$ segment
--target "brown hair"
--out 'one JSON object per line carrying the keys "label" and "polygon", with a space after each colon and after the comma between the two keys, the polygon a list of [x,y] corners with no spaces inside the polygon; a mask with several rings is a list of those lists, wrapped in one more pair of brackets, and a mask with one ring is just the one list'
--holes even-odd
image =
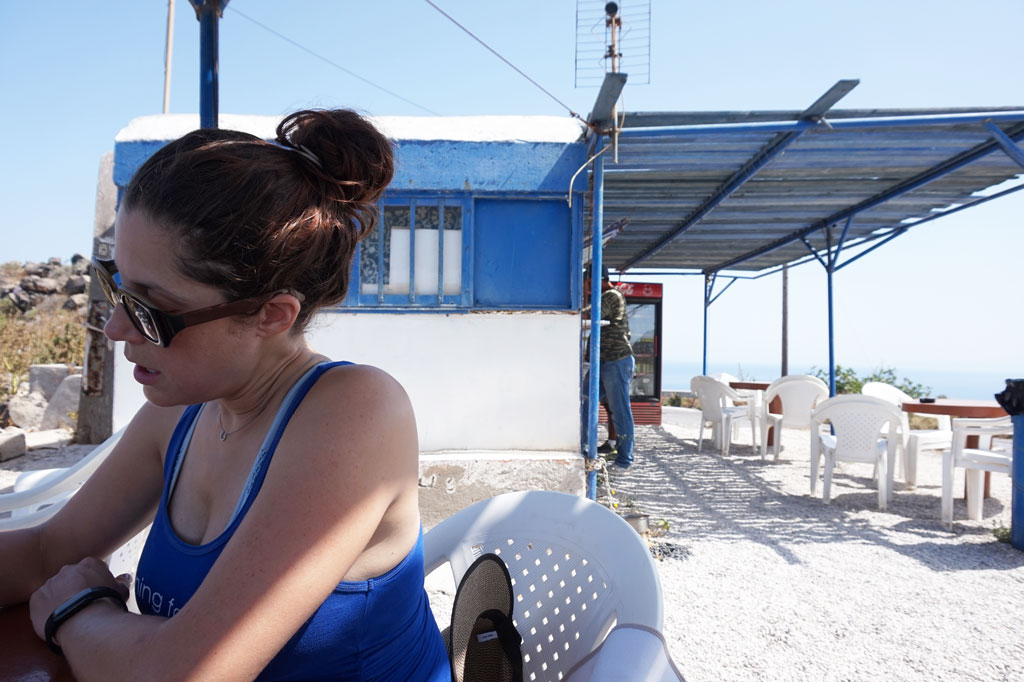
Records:
{"label": "brown hair", "polygon": [[305,297],[294,328],[301,331],[318,308],[342,302],[348,289],[352,259],[357,242],[371,232],[377,221],[377,200],[394,176],[392,144],[368,121],[350,110],[305,110],[288,115],[277,127],[277,145],[243,132],[218,129],[196,130],[164,146],[142,165],[125,190],[121,209],[142,211],[180,238],[176,255],[180,271],[190,278],[223,291],[230,300],[254,297],[289,288]]}

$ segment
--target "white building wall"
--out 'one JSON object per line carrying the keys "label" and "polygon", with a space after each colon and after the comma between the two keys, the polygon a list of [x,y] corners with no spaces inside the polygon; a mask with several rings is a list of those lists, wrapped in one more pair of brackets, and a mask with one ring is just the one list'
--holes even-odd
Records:
{"label": "white building wall", "polygon": [[[360,314],[328,312],[314,320],[307,333],[311,347],[329,357],[378,366],[396,378],[407,390],[416,413],[421,453],[456,450],[578,452],[579,316],[569,312],[500,312],[444,314]],[[115,374],[114,430],[124,427],[144,400],[141,388],[132,377],[132,368],[119,350]]]}
{"label": "white building wall", "polygon": [[389,372],[407,389],[415,409],[422,453],[452,450],[509,450],[578,452],[579,316],[573,313],[491,312],[444,314],[372,314],[328,313],[320,316],[309,333],[311,346],[328,356],[377,366]]}
{"label": "white building wall", "polygon": [[[396,378],[407,390],[416,414],[421,454],[421,505],[426,526],[476,500],[504,491],[543,488],[582,494],[584,486],[582,458],[579,453],[579,315],[571,312],[480,312],[443,314],[325,312],[314,320],[306,334],[312,347],[329,357],[378,366]],[[141,388],[132,377],[132,368],[118,348],[114,376],[114,429],[124,427],[144,400]]]}

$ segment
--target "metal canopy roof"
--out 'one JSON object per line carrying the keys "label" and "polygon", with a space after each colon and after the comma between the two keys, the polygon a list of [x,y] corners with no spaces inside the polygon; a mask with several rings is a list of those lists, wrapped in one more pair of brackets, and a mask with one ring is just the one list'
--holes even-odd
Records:
{"label": "metal canopy roof", "polygon": [[852,110],[823,112],[857,82],[842,81],[806,111],[627,113],[618,137],[618,161],[614,162],[611,149],[604,153],[604,264],[612,269],[649,268],[699,271],[709,274],[724,271],[762,272],[827,251],[829,232],[834,246],[846,229],[844,245],[864,251],[900,234],[913,225],[956,209],[1024,188],[1024,184],[987,197],[975,194],[1024,172],[1024,151],[1016,143],[1024,138],[1024,107],[987,109],[899,110]]}

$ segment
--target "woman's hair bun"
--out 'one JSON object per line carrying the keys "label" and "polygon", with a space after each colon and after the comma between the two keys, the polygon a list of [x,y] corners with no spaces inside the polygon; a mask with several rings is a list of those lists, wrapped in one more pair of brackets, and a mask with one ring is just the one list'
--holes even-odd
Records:
{"label": "woman's hair bun", "polygon": [[294,328],[300,331],[318,309],[345,300],[358,242],[372,232],[378,222],[378,200],[394,175],[393,145],[371,122],[350,110],[303,110],[287,116],[277,127],[277,145],[245,132],[202,128],[160,147],[140,168],[126,188],[119,211],[142,210],[176,237],[178,268],[191,279],[220,289],[228,300],[240,300],[283,290],[298,291],[305,298]]}
{"label": "woman's hair bun", "polygon": [[338,109],[334,110],[304,110],[293,113],[283,119],[277,128],[277,142],[297,152],[296,160],[322,179],[336,184],[342,201],[359,203],[376,201],[392,179],[394,172],[392,143],[366,119],[351,110]]}

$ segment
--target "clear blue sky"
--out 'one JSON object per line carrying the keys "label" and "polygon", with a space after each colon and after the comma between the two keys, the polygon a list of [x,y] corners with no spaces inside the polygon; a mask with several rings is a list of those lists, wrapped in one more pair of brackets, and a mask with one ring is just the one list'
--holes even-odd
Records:
{"label": "clear blue sky", "polygon": [[[803,109],[840,78],[860,78],[861,84],[836,108],[895,108],[1024,106],[1023,43],[1024,3],[1014,0],[912,0],[845,3],[653,0],[650,85],[626,85],[625,110]],[[36,260],[89,252],[98,161],[120,129],[135,116],[159,113],[162,107],[166,0],[68,1],[0,3],[0,125],[6,134],[0,162],[1,260]],[[220,28],[220,112],[277,115],[308,106],[349,106],[373,115],[474,114],[566,114],[565,109],[523,79],[422,0],[380,0],[358,3],[333,0],[231,0]],[[994,378],[1024,374],[1021,307],[1007,290],[1020,284],[1023,192],[915,229],[836,275],[838,361],[865,369],[883,365],[905,370],[974,369]],[[575,1],[525,0],[516,3],[434,0],[442,8],[580,114],[588,112],[597,89],[574,87]],[[735,284],[710,310],[712,371],[779,362],[779,276]],[[814,263],[795,268],[790,277],[790,371],[827,363],[824,272]],[[669,280],[666,306],[666,360],[699,363],[701,348],[701,281],[691,277]],[[198,23],[187,0],[177,0],[171,112],[198,111]],[[242,12],[313,51],[420,106],[413,105],[358,80],[246,20]]]}

